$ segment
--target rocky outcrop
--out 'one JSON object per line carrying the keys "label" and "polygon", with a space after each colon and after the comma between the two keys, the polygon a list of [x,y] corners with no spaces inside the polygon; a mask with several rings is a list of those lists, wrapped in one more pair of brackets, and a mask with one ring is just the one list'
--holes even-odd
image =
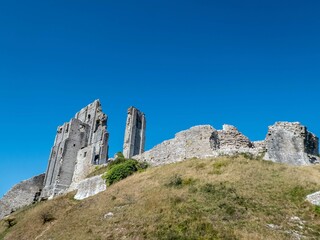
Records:
{"label": "rocky outcrop", "polygon": [[265,141],[266,147],[266,151],[265,159],[270,160],[276,162],[284,163],[292,165],[308,165],[316,163],[319,163],[318,150],[318,139],[315,135],[310,132],[308,132],[306,127],[301,125],[299,122],[276,122],[273,126],[269,126],[268,134]]}
{"label": "rocky outcrop", "polygon": [[6,193],[0,201],[0,219],[1,219],[7,215],[17,210],[18,209],[31,204],[37,201],[40,195],[40,193],[42,189],[44,180],[44,175],[46,174],[42,174],[21,182],[16,185]]}
{"label": "rocky outcrop", "polygon": [[69,190],[71,191],[73,190],[77,190],[77,192],[74,198],[77,200],[81,200],[97,194],[101,192],[106,190],[106,186],[105,182],[102,178],[102,175],[98,175],[100,176],[95,176],[81,181],[73,186],[73,188]]}
{"label": "rocky outcrop", "polygon": [[310,202],[312,204],[320,206],[320,191],[307,195],[306,200]]}

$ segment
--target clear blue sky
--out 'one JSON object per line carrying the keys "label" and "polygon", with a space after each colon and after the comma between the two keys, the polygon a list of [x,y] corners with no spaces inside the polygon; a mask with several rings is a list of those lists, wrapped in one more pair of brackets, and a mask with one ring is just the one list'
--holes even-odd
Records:
{"label": "clear blue sky", "polygon": [[110,156],[122,149],[127,107],[133,105],[145,112],[147,119],[147,149],[173,136],[177,132],[199,124],[210,124],[219,130],[223,123],[233,124],[252,140],[264,139],[268,126],[277,121],[300,121],[316,134],[320,135],[319,89],[320,83],[320,1],[283,1],[279,0],[257,1],[220,1],[210,0],[178,1],[172,0],[120,1],[59,1],[55,0],[37,1],[0,1],[0,122],[1,126],[0,151],[0,196],[14,184],[46,170],[47,162],[54,139],[57,126],[69,120],[80,109],[96,99],[100,99],[105,113],[109,116],[108,127],[110,134]]}

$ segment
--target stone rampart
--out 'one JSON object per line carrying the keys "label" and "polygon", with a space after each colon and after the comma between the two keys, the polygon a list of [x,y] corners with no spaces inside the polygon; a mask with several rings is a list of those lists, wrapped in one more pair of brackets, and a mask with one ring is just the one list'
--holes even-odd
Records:
{"label": "stone rampart", "polygon": [[241,153],[249,153],[255,155],[257,155],[264,151],[262,143],[257,144],[256,148],[253,143],[233,126],[225,124],[223,129],[218,131],[209,125],[199,125],[201,126],[196,126],[184,131],[177,133],[173,139],[167,140],[142,154],[134,156],[133,158],[143,161],[145,161],[154,166],[159,165],[176,162],[195,157],[200,158],[216,157],[222,155],[233,155]]}
{"label": "stone rampart", "polygon": [[21,182],[12,187],[3,197],[0,201],[0,219],[1,219],[7,215],[23,207],[31,204],[37,201],[43,186],[44,178],[44,174],[42,174]]}

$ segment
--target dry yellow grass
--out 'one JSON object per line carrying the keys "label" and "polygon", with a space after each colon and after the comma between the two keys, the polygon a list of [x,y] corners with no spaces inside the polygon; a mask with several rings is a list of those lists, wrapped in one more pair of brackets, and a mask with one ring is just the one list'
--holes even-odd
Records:
{"label": "dry yellow grass", "polygon": [[[265,161],[248,159],[243,156],[201,160],[193,159],[178,163],[148,169],[144,172],[135,174],[111,186],[104,192],[83,201],[76,201],[69,195],[58,198],[54,200],[40,203],[13,215],[18,223],[7,230],[2,220],[0,230],[0,238],[17,240],[44,239],[95,239],[209,239],[292,239],[294,232],[311,239],[319,239],[320,221],[319,212],[315,207],[304,201],[305,195],[320,189],[320,166],[300,167],[288,166]],[[51,214],[54,219],[44,223],[43,216],[47,213]],[[300,217],[303,224],[290,220],[294,216]],[[108,218],[103,217],[110,212],[114,213],[112,217]],[[274,224],[274,229],[270,228],[266,224]]]}

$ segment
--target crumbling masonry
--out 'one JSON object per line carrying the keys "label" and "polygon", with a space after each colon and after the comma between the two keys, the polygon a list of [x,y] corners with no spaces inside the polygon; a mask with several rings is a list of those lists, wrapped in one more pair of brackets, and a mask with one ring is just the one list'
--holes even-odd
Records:
{"label": "crumbling masonry", "polygon": [[128,110],[127,120],[126,125],[124,141],[123,150],[124,157],[129,158],[136,155],[142,154],[144,151],[145,141],[146,119],[144,114],[134,107],[130,107]]}
{"label": "crumbling masonry", "polygon": [[318,163],[319,161],[318,155],[319,151],[318,145],[319,145],[318,137],[317,137],[312,133],[308,131],[306,127],[302,125],[298,122],[277,122],[273,125],[269,126],[267,135],[265,140],[266,146],[266,152],[265,159],[274,161],[282,163],[286,163],[292,165],[308,165],[314,163]]}
{"label": "crumbling masonry", "polygon": [[83,180],[89,172],[91,165],[97,165],[106,163],[108,156],[108,133],[106,127],[107,117],[102,111],[99,100],[96,100],[76,114],[69,122],[58,127],[56,137],[51,152],[44,182],[44,188],[41,194],[42,198],[50,198],[64,192],[70,187],[71,183]]}
{"label": "crumbling masonry", "polygon": [[153,166],[166,164],[174,162],[182,161],[189,158],[195,157],[199,158],[216,157],[223,155],[235,155],[243,153],[262,157],[266,160],[294,165],[308,165],[320,162],[318,144],[318,139],[315,135],[308,131],[306,127],[297,122],[277,122],[274,126],[269,126],[269,130],[265,140],[252,142],[232,125],[223,125],[223,130],[217,130],[209,125],[196,126],[184,131],[177,133],[173,139],[167,140],[157,145],[152,149],[134,157],[136,159],[147,162]]}
{"label": "crumbling masonry", "polygon": [[[306,127],[297,122],[278,122],[269,127],[265,140],[259,141],[251,141],[235,127],[230,125],[224,125],[220,131],[209,125],[196,126],[184,131],[177,133],[173,139],[166,140],[144,153],[146,121],[145,115],[134,107],[130,107],[128,111],[123,150],[125,157],[145,161],[154,166],[176,162],[191,158],[210,158],[225,155],[231,155],[244,154],[262,157],[266,160],[293,165],[307,165],[320,163],[319,152],[319,140],[315,135],[308,131]],[[45,199],[77,189],[76,199],[82,199],[96,194],[105,190],[106,186],[101,176],[87,178],[88,174],[92,172],[96,165],[107,163],[108,155],[108,144],[107,117],[102,111],[100,102],[96,100],[80,111],[69,122],[59,126],[49,159],[48,167],[44,178],[43,174],[22,182],[13,187],[0,201],[0,219],[23,206],[29,205],[38,200],[41,191],[40,198]],[[314,201],[319,201],[320,193],[310,196]]]}

